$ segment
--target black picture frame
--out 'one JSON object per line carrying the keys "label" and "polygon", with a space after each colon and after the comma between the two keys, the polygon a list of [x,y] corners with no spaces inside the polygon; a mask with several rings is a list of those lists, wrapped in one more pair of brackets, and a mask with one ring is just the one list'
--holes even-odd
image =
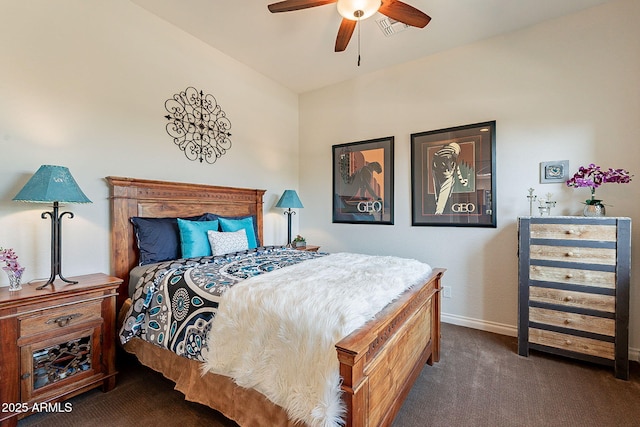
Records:
{"label": "black picture frame", "polygon": [[411,134],[411,164],[412,226],[443,226],[496,227],[496,187],[495,182],[496,172],[495,149],[496,121],[478,123],[437,130]]}
{"label": "black picture frame", "polygon": [[394,136],[332,146],[333,162],[333,223],[368,224],[380,224],[393,225],[394,219]]}

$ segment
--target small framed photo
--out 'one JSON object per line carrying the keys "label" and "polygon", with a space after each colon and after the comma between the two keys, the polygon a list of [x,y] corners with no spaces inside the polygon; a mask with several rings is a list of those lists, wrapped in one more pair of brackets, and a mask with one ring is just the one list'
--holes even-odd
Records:
{"label": "small framed photo", "polygon": [[345,223],[386,224],[390,225],[394,224],[393,196],[394,136],[370,140],[343,144],[333,146],[333,223]]}
{"label": "small framed photo", "polygon": [[540,183],[558,183],[564,182],[569,179],[569,160],[564,160],[558,161],[540,162]]}
{"label": "small framed photo", "polygon": [[496,202],[495,121],[485,122],[413,134],[411,137],[412,226],[445,226],[496,227]]}

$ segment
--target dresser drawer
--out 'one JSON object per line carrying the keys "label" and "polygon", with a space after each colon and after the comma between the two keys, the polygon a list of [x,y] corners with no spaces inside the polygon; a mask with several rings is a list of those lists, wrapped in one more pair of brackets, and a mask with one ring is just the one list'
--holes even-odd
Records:
{"label": "dresser drawer", "polygon": [[617,229],[615,225],[600,225],[578,224],[530,224],[530,235],[532,239],[550,239],[573,240],[585,240],[615,242],[617,239]]}
{"label": "dresser drawer", "polygon": [[551,246],[532,244],[530,247],[530,259],[570,262],[589,264],[610,265],[616,265],[616,250],[607,248],[574,247],[564,246]]}
{"label": "dresser drawer", "polygon": [[615,289],[616,285],[616,276],[614,272],[586,270],[557,267],[552,267],[536,265],[530,265],[529,270],[530,280],[551,282],[589,286],[611,289]]}
{"label": "dresser drawer", "polygon": [[615,323],[614,319],[598,317],[587,315],[566,312],[536,307],[530,307],[530,321],[538,323],[598,334],[602,335],[611,336],[615,336]]}
{"label": "dresser drawer", "polygon": [[80,324],[92,320],[101,320],[101,300],[94,300],[46,310],[37,314],[19,319],[20,331],[20,336],[25,337],[31,335],[72,326]]}
{"label": "dresser drawer", "polygon": [[613,343],[587,338],[574,336],[567,334],[533,328],[529,328],[529,342],[546,346],[593,356],[613,360],[615,352]]}
{"label": "dresser drawer", "polygon": [[569,307],[581,308],[613,313],[615,312],[615,296],[611,295],[603,295],[563,290],[531,286],[529,289],[529,297],[530,301],[559,305]]}

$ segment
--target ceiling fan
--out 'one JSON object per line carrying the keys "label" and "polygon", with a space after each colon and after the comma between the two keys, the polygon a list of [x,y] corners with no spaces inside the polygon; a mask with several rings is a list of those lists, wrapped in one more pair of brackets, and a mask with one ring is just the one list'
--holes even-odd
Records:
{"label": "ceiling fan", "polygon": [[268,5],[268,9],[273,13],[293,11],[336,3],[338,11],[343,18],[338,31],[335,46],[335,52],[340,52],[345,50],[351,38],[358,21],[365,19],[378,12],[394,20],[416,27],[423,28],[430,22],[431,18],[419,10],[399,0],[286,0]]}

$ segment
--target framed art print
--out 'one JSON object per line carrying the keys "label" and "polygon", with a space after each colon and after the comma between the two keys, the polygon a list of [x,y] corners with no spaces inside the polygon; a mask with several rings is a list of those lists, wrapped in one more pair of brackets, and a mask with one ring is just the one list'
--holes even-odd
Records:
{"label": "framed art print", "polygon": [[386,137],[377,139],[337,145],[332,146],[333,154],[333,223],[342,223],[393,224],[394,219],[393,212],[393,160],[394,137]]}
{"label": "framed art print", "polygon": [[569,179],[569,160],[561,160],[563,161],[558,161],[540,162],[540,183],[563,183]]}
{"label": "framed art print", "polygon": [[421,226],[451,226],[496,227],[495,156],[495,121],[486,122],[419,133],[411,134],[412,225]]}

